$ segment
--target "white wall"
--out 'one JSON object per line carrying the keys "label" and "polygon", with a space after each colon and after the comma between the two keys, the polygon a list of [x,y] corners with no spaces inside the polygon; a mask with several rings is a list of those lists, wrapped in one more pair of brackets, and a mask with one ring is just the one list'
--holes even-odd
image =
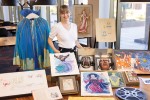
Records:
{"label": "white wall", "polygon": [[4,21],[9,21],[9,10],[8,6],[3,6],[4,19]]}

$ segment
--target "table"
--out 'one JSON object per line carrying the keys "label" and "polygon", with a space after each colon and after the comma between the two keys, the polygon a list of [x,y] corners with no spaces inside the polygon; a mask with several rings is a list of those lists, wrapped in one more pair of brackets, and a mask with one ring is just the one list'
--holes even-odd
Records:
{"label": "table", "polygon": [[[147,94],[148,100],[150,100],[150,95],[149,90],[150,92],[150,85],[145,85],[141,79],[140,80],[140,85],[138,86],[131,86],[137,88],[138,88],[142,90]],[[33,100],[33,99],[32,95],[28,95],[30,96],[24,96],[16,98],[12,98],[11,100],[13,99],[16,100]],[[48,85],[50,86],[55,84],[50,84],[51,82],[51,78],[49,74],[47,77]],[[68,100],[68,96],[79,96],[79,94],[77,95],[73,95],[63,96],[65,98],[61,100]],[[150,78],[150,75],[141,75],[138,77],[146,78]],[[119,100],[115,95],[114,93],[114,97],[117,99],[115,100]],[[113,92],[115,92],[115,89],[113,89]]]}
{"label": "table", "polygon": [[16,30],[17,28],[17,26],[0,26],[0,28],[4,28],[9,31]]}
{"label": "table", "polygon": [[16,43],[16,37],[14,36],[10,37],[0,37],[0,46],[4,46],[15,45]]}

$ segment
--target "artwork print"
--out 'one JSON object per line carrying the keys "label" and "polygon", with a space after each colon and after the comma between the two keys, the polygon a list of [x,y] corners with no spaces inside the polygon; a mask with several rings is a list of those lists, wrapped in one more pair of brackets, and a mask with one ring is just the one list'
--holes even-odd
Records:
{"label": "artwork print", "polygon": [[94,56],[90,56],[86,55],[88,56],[77,56],[79,57],[79,61],[80,65],[79,66],[80,70],[94,70],[94,65],[93,67],[94,63]]}
{"label": "artwork print", "polygon": [[32,91],[32,93],[34,100],[53,100],[62,99],[63,98],[59,88],[58,86],[53,86],[55,87],[43,88],[35,90]]}
{"label": "artwork print", "polygon": [[92,37],[92,5],[74,5],[74,11],[73,12],[74,18],[73,18],[75,23],[77,24],[78,30],[78,36],[81,37]]}
{"label": "artwork print", "polygon": [[32,71],[20,72],[8,73],[4,74],[0,74],[0,97],[11,96],[16,95],[27,94],[31,93],[31,91],[36,89],[43,88],[48,88],[47,81],[46,77],[45,70],[40,70],[36,71]]}
{"label": "artwork print", "polygon": [[123,76],[121,72],[113,71],[108,71],[109,78],[112,86],[112,87],[116,88],[114,87],[125,87],[126,86]]}
{"label": "artwork print", "polygon": [[96,19],[96,41],[99,42],[115,42],[116,40],[116,32],[115,23],[115,19],[108,19],[104,18],[106,19],[102,18],[100,19]]}
{"label": "artwork print", "polygon": [[119,70],[131,70],[138,74],[150,74],[150,51],[134,50],[114,50],[114,55],[115,63],[118,71]]}
{"label": "artwork print", "polygon": [[52,76],[56,76],[67,75],[79,74],[79,70],[77,64],[74,53],[56,53],[54,54],[50,54],[51,69],[51,72]]}
{"label": "artwork print", "polygon": [[106,72],[81,72],[81,96],[109,96],[113,95],[111,85],[109,80],[108,73]]}

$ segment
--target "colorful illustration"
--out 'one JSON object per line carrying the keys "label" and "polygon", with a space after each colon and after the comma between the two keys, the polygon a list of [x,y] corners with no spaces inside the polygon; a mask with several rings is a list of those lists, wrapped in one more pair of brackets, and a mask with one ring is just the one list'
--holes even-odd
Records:
{"label": "colorful illustration", "polygon": [[82,9],[82,15],[81,13],[80,20],[81,24],[80,24],[78,32],[82,33],[86,33],[87,31],[88,24],[88,20],[89,16],[88,18],[85,8],[83,11]]}
{"label": "colorful illustration", "polygon": [[107,72],[82,72],[81,75],[81,95],[84,96],[105,96],[112,95],[111,85],[109,79]]}
{"label": "colorful illustration", "polygon": [[74,18],[73,22],[77,24],[78,30],[78,36],[81,37],[92,37],[92,5],[74,5],[74,9],[73,14],[74,15],[73,18],[74,16],[73,20]]}
{"label": "colorful illustration", "polygon": [[79,74],[79,70],[77,64],[74,53],[56,53],[54,54],[50,54],[51,69],[52,76],[69,75],[71,74]]}
{"label": "colorful illustration", "polygon": [[150,51],[142,51],[138,50],[140,51],[136,50],[138,51],[134,50],[115,50],[114,53],[116,65],[118,70],[132,70],[136,72],[134,73],[141,74],[150,74]]}
{"label": "colorful illustration", "polygon": [[46,77],[45,70],[39,70],[37,71],[32,71],[20,72],[12,73],[0,74],[0,97],[10,96],[22,94],[26,94],[31,93],[32,90],[35,89],[44,88],[48,88],[47,81]]}
{"label": "colorful illustration", "polygon": [[108,72],[109,77],[112,87],[124,87],[125,86],[125,82],[123,78],[123,76],[121,72],[111,71]]}

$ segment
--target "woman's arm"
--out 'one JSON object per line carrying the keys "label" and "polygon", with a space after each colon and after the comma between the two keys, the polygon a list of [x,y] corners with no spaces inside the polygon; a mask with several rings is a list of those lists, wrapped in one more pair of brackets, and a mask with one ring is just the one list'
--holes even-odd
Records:
{"label": "woman's arm", "polygon": [[75,42],[78,49],[79,47],[79,49],[83,48],[80,43],[76,40],[76,42]]}
{"label": "woman's arm", "polygon": [[60,53],[60,51],[56,49],[51,38],[48,38],[48,42],[50,46],[55,53]]}

